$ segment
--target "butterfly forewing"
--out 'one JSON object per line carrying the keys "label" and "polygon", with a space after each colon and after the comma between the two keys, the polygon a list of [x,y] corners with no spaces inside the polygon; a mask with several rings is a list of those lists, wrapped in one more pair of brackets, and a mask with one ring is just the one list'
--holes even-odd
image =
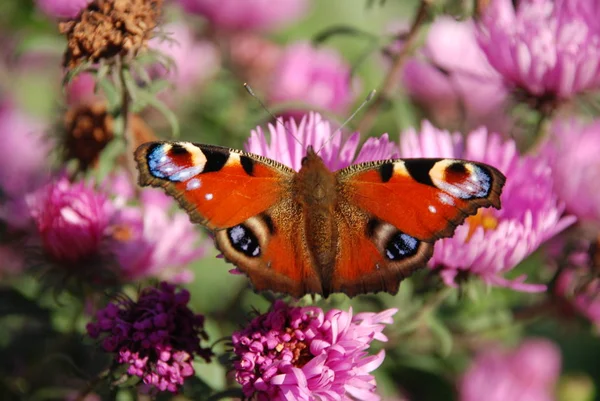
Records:
{"label": "butterfly forewing", "polygon": [[500,209],[500,194],[505,181],[503,174],[493,167],[481,163],[452,159],[398,159],[394,160],[360,164],[351,166],[338,172],[338,178],[344,187],[343,194],[345,200],[379,219],[396,227],[402,232],[422,241],[431,241],[452,235],[456,226],[462,224],[467,216],[476,213],[478,208],[492,206]]}
{"label": "butterfly forewing", "polygon": [[222,147],[181,142],[151,142],[142,145],[137,149],[135,155],[140,171],[139,185],[148,185],[162,187],[171,195],[175,197],[190,215],[193,221],[205,225],[212,230],[233,227],[264,211],[280,201],[282,194],[294,173],[291,169],[274,161]]}

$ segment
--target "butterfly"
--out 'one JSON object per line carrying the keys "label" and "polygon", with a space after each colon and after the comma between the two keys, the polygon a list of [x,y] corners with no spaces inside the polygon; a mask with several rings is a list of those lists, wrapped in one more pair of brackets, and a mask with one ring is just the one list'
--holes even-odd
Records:
{"label": "butterfly", "polygon": [[500,195],[506,178],[499,170],[486,164],[456,159],[395,159],[356,164],[334,172],[328,169],[322,159],[312,147],[308,147],[300,169],[296,171],[272,159],[224,147],[186,142],[151,142],[140,145],[135,152],[141,186],[163,187],[189,213],[191,220],[213,231],[216,245],[226,259],[247,275],[256,291],[270,290],[298,297],[308,293],[327,295],[341,291],[349,296],[382,291],[395,294],[402,279],[426,264],[433,254],[433,242],[441,238],[452,236],[456,227],[482,207],[500,208]]}

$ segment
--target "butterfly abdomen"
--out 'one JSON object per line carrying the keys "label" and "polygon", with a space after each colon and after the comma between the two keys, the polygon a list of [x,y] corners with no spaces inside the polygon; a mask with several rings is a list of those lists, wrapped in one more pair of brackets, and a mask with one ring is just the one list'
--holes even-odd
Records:
{"label": "butterfly abdomen", "polygon": [[301,207],[304,218],[304,235],[306,239],[307,249],[316,271],[321,280],[324,289],[328,288],[331,281],[336,262],[338,239],[337,225],[335,221],[335,210],[337,199],[337,185],[335,176],[325,165],[322,159],[313,152],[309,151],[303,162],[302,167],[294,179],[293,190],[295,200]]}

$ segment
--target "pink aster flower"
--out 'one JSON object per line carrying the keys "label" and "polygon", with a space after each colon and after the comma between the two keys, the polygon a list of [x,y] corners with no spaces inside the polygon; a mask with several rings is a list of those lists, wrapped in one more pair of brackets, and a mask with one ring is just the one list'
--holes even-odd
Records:
{"label": "pink aster flower", "polygon": [[90,337],[101,339],[104,351],[115,354],[116,363],[127,365],[127,374],[141,378],[145,384],[156,388],[161,391],[176,392],[185,379],[194,375],[193,359],[197,355],[209,362],[212,355],[211,349],[200,346],[201,340],[208,340],[204,328],[204,317],[193,313],[187,306],[191,296],[187,290],[176,291],[175,286],[162,282],[158,288],[148,287],[142,290],[136,302],[124,297],[108,305],[96,313],[96,321],[87,325],[87,331]]}
{"label": "pink aster flower", "polygon": [[587,124],[579,120],[571,119],[555,122],[552,127],[552,134],[548,144],[544,150],[551,161],[556,190],[560,199],[565,202],[567,211],[574,214],[581,220],[600,224],[600,160],[598,156],[600,152],[600,120]]}
{"label": "pink aster flower", "polygon": [[177,0],[186,11],[204,16],[215,26],[227,30],[268,30],[279,27],[298,19],[304,15],[309,5],[307,0],[280,0],[276,1],[262,0],[247,0],[243,1],[233,0]]}
{"label": "pink aster flower", "polygon": [[123,278],[127,280],[138,280],[151,277],[175,283],[183,283],[193,281],[193,273],[189,268],[190,263],[205,256],[208,248],[201,238],[200,234],[186,213],[175,207],[173,200],[161,191],[154,189],[143,189],[140,194],[140,205],[134,206],[130,204],[134,195],[133,186],[125,175],[119,175],[114,177],[105,184],[112,189],[114,207],[118,209],[118,217],[111,229],[112,236],[111,249],[120,267]]}
{"label": "pink aster flower", "polygon": [[284,122],[285,128],[281,123],[269,124],[270,141],[268,141],[262,128],[258,127],[251,132],[251,136],[245,146],[246,151],[276,160],[296,170],[300,170],[302,158],[306,155],[306,148],[311,145],[316,150],[321,150],[319,154],[329,169],[336,170],[346,167],[353,163],[358,163],[392,158],[398,155],[395,144],[389,141],[386,133],[379,138],[369,138],[362,147],[358,155],[356,155],[360,138],[358,133],[354,133],[344,140],[341,132],[335,132],[331,127],[330,123],[322,118],[320,114],[311,112],[303,117],[299,123],[292,119]]}
{"label": "pink aster flower", "polygon": [[112,209],[109,201],[105,195],[94,190],[91,186],[84,183],[71,183],[64,177],[48,184],[27,197],[27,201],[31,215],[36,225],[43,249],[48,257],[56,262],[74,265],[87,261],[97,256],[102,242],[106,237],[112,214]]}
{"label": "pink aster flower", "polygon": [[510,86],[523,90],[532,96],[556,99],[567,99],[580,92],[600,87],[600,15],[600,9],[595,2],[587,2],[567,0],[520,0],[516,9],[511,0],[492,0],[482,15],[480,29],[479,42],[490,63],[503,77]]}
{"label": "pink aster flower", "polygon": [[487,350],[478,355],[472,365],[459,383],[459,400],[464,401],[504,401],[508,400],[517,401],[554,401],[553,390],[559,376],[561,367],[561,357],[559,348],[548,340],[538,339],[528,339],[520,345],[517,349],[508,351],[497,349]]}
{"label": "pink aster flower", "polygon": [[149,46],[154,49],[159,51],[171,58],[175,65],[168,71],[161,65],[157,65],[153,67],[151,72],[156,76],[168,78],[174,85],[177,90],[185,92],[189,91],[211,78],[217,72],[220,62],[220,58],[218,50],[211,42],[204,40],[197,40],[191,28],[181,23],[172,23],[163,27],[162,30],[171,35],[166,39],[157,37],[151,40]]}
{"label": "pink aster flower", "polygon": [[502,274],[512,269],[545,241],[563,230],[575,221],[574,216],[562,217],[564,208],[553,192],[552,172],[547,160],[540,156],[520,156],[513,140],[503,142],[498,134],[489,134],[484,127],[470,133],[464,141],[460,134],[437,129],[424,121],[420,134],[411,129],[401,136],[401,157],[441,157],[467,159],[487,163],[497,168],[506,175],[507,180],[501,196],[502,210],[483,209],[475,216],[468,218],[466,223],[457,228],[453,237],[436,241],[433,258],[429,262],[430,267],[441,270],[442,279],[449,285],[455,285],[454,279],[462,272],[476,275],[489,284],[508,287],[522,291],[542,291],[546,286],[523,283],[526,276],[521,276],[512,281],[503,278]]}
{"label": "pink aster flower", "polygon": [[40,10],[50,17],[55,18],[67,19],[76,17],[82,9],[83,9],[93,0],[36,0],[36,3]]}
{"label": "pink aster flower", "polygon": [[355,97],[350,65],[334,50],[329,48],[315,48],[310,43],[300,42],[287,47],[279,59],[274,71],[267,97],[271,103],[292,102],[304,103],[309,108],[319,108],[342,114],[346,114]]}
{"label": "pink aster flower", "polygon": [[326,313],[317,307],[291,307],[281,301],[276,301],[269,312],[254,318],[246,328],[233,333],[232,338],[235,356],[234,365],[237,381],[241,384],[245,396],[257,400],[303,400],[307,401],[348,400],[358,399],[368,401],[377,400],[375,379],[370,373],[382,363],[386,353],[382,351],[370,357],[365,351],[373,340],[387,341],[387,337],[381,333],[386,324],[392,323],[392,317],[397,310],[391,309],[378,313],[362,313],[352,316],[352,309],[348,312],[334,309]]}
{"label": "pink aster flower", "polygon": [[502,112],[507,98],[507,92],[503,85],[502,78],[489,64],[476,39],[476,29],[472,20],[458,21],[449,17],[440,17],[435,20],[428,32],[428,36],[418,56],[407,60],[403,72],[403,82],[407,92],[439,122],[455,125],[467,123],[471,128],[484,123],[489,127],[490,123],[496,126],[503,126],[505,116]]}

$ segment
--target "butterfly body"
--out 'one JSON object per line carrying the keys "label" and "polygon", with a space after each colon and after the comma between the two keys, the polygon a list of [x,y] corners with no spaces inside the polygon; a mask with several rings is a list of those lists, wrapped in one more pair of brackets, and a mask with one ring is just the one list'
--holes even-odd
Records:
{"label": "butterfly body", "polygon": [[228,148],[182,142],[152,142],[140,146],[136,152],[141,185],[159,186],[175,197],[190,214],[192,221],[202,224],[214,232],[216,245],[227,259],[248,275],[256,290],[271,290],[297,296],[309,293],[328,294],[341,291],[351,296],[362,293],[382,291],[397,293],[400,281],[425,263],[432,256],[434,240],[452,235],[456,226],[480,207],[500,206],[499,197],[505,178],[497,169],[480,163],[447,159],[426,159],[388,160],[359,164],[334,172],[328,169],[323,160],[310,146],[298,172],[273,160]]}

